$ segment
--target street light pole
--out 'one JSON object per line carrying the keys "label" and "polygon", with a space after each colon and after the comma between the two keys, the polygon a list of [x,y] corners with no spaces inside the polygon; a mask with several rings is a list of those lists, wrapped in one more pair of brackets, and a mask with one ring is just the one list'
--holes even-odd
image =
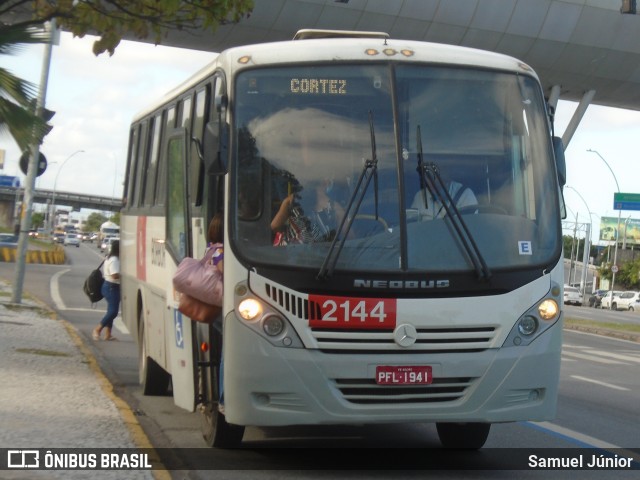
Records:
{"label": "street light pole", "polygon": [[[621,209],[619,209],[618,221],[616,228],[616,241],[614,249],[614,253],[613,266],[616,268],[612,268],[612,280],[610,289],[611,295],[610,299],[613,300],[613,294],[614,287],[617,268],[617,253],[618,249],[619,235],[621,215]],[[613,175],[615,183],[616,183],[617,193],[621,193],[619,185],[616,177],[608,162],[604,159],[600,153],[593,149],[589,149],[586,151],[597,154],[605,164]],[[613,301],[611,301],[610,304],[610,310],[613,304]]]}
{"label": "street light pole", "polygon": [[[586,225],[585,241],[584,245],[583,256],[583,266],[581,278],[581,287],[583,298],[584,299],[585,295],[587,276],[587,268],[590,254],[591,238],[591,229],[592,225],[591,220],[591,216],[593,215],[590,210],[587,203],[580,193],[574,188],[565,184],[565,188],[568,188],[574,191],[580,198],[583,202],[589,214],[589,221]],[[594,283],[593,287],[595,287],[595,281]]]}
{"label": "street light pole", "polygon": [[[31,156],[28,163],[23,200],[24,208],[23,215],[20,221],[20,227],[18,243],[16,249],[16,258],[15,277],[12,288],[11,302],[18,304],[22,303],[22,297],[26,265],[26,259],[28,247],[28,232],[31,227],[34,191],[35,187],[36,172],[40,155],[40,146],[36,141],[31,148]],[[36,115],[41,117],[46,104],[46,96],[51,59],[52,55],[53,39],[55,35],[55,19],[52,19],[50,26],[51,37],[45,47],[38,95],[36,103]]]}
{"label": "street light pole", "polygon": [[[61,164],[57,172],[54,180],[54,184],[53,188],[51,206],[53,215],[49,215],[49,219],[50,223],[55,222],[55,200],[57,188],[57,183],[59,175],[62,169],[69,159],[70,160],[73,156],[79,153],[84,153],[84,150],[77,150],[66,158]],[[49,230],[52,230],[53,225],[49,225]]]}

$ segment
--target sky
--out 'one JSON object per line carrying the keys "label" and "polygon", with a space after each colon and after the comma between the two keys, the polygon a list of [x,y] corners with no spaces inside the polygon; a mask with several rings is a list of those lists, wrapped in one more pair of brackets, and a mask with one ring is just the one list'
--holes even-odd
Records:
{"label": "sky", "polygon": [[[75,38],[62,32],[60,44],[53,49],[45,106],[56,113],[51,123],[55,126],[40,148],[50,164],[47,169],[36,181],[36,188],[121,197],[124,178],[129,124],[137,113],[214,59],[213,53],[123,41],[111,58],[106,53],[96,58],[92,52],[93,37]],[[616,180],[622,193],[640,193],[640,161],[637,147],[640,136],[640,112],[604,107],[593,104],[588,109],[565,152],[567,167],[567,186],[564,192],[568,215],[564,224],[578,220],[579,225],[592,222],[592,241],[597,244],[600,217],[618,217],[618,211],[613,209],[613,195],[617,191]],[[20,77],[39,85],[45,46],[30,46],[14,56],[0,55],[0,64]],[[6,151],[3,175],[18,175],[24,185],[24,176],[18,166],[20,153],[14,141],[7,135],[0,134],[0,148]],[[556,115],[556,135],[561,136],[578,104],[560,100]],[[629,218],[640,223],[640,212],[621,211],[622,222]],[[596,150],[605,160],[593,153],[589,149]]]}

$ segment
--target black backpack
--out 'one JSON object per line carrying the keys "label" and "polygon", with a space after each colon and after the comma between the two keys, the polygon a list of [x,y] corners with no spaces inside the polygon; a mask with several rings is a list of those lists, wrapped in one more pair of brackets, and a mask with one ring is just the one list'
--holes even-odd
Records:
{"label": "black backpack", "polygon": [[96,303],[104,298],[101,292],[102,286],[104,282],[104,278],[102,273],[100,269],[104,263],[104,259],[97,268],[91,272],[87,278],[84,283],[83,290],[88,297],[92,303]]}

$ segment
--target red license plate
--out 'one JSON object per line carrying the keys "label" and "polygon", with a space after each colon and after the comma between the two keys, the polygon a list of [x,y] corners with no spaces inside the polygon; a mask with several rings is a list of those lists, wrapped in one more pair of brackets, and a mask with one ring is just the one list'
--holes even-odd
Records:
{"label": "red license plate", "polygon": [[313,328],[342,329],[394,329],[396,325],[396,299],[386,299],[309,295],[310,310],[309,315],[309,325]]}
{"label": "red license plate", "polygon": [[432,375],[432,366],[376,366],[376,383],[383,385],[408,385],[431,384],[433,380]]}

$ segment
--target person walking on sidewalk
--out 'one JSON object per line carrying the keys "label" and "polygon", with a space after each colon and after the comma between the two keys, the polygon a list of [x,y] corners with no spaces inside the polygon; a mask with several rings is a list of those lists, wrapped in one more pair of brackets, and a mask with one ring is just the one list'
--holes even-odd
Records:
{"label": "person walking on sidewalk", "polygon": [[105,330],[105,340],[114,340],[112,333],[113,321],[117,316],[119,311],[121,295],[120,294],[120,272],[119,249],[119,240],[114,240],[111,245],[109,254],[103,265],[104,282],[101,291],[107,303],[107,310],[99,325],[93,331],[93,340],[100,340],[100,336],[103,329]]}

